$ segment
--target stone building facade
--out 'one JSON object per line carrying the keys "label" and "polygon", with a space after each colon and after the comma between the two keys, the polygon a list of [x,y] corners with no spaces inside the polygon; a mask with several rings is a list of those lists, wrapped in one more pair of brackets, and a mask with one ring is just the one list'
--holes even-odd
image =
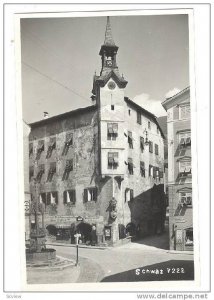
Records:
{"label": "stone building facade", "polygon": [[116,60],[118,48],[115,44],[112,35],[109,18],[108,17],[104,43],[101,47],[100,53],[102,64],[100,75],[94,75],[92,94],[93,105],[39,121],[30,125],[31,131],[29,138],[30,176],[30,183],[32,194],[34,190],[34,177],[39,185],[39,199],[45,206],[45,226],[48,233],[58,239],[72,241],[74,232],[79,231],[82,235],[81,241],[89,244],[92,225],[96,230],[96,244],[116,245],[125,240],[131,235],[143,236],[162,232],[164,228],[165,212],[164,183],[164,136],[155,116],[124,96],[124,92],[127,82],[119,73]]}
{"label": "stone building facade", "polygon": [[170,249],[177,250],[193,250],[193,213],[192,209],[193,205],[192,200],[192,183],[191,160],[191,125],[190,102],[190,88],[188,87],[174,96],[165,100],[162,104],[167,112],[168,147],[168,182],[169,204],[169,231]]}

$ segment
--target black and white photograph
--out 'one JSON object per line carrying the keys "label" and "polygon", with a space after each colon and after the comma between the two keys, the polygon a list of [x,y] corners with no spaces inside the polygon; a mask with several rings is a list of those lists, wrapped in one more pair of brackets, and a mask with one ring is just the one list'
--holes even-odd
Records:
{"label": "black and white photograph", "polygon": [[110,290],[120,284],[140,283],[160,286],[180,283],[184,286],[195,282],[200,275],[196,260],[195,245],[199,242],[197,217],[194,221],[194,213],[198,211],[198,201],[192,178],[197,177],[197,168],[193,166],[193,157],[196,152],[192,145],[192,116],[195,109],[195,88],[190,66],[191,55],[192,11],[172,9],[123,13],[109,12],[86,14],[58,13],[41,13],[17,14],[19,27],[17,33],[20,73],[20,103],[22,135],[20,141],[22,145],[22,167],[23,193],[19,200],[22,236],[24,287],[28,290],[54,290],[64,284],[68,289],[83,284],[96,284],[97,288]]}

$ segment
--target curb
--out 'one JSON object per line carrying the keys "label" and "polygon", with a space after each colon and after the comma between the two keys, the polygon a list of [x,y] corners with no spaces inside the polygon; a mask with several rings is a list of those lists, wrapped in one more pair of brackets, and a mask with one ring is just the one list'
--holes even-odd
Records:
{"label": "curb", "polygon": [[[93,249],[102,250],[106,250],[110,248],[106,246],[107,247],[97,246],[91,246],[83,245],[79,244],[78,247],[81,248]],[[46,242],[46,245],[56,246],[71,247],[76,248],[76,245],[72,244],[55,243],[48,242]]]}

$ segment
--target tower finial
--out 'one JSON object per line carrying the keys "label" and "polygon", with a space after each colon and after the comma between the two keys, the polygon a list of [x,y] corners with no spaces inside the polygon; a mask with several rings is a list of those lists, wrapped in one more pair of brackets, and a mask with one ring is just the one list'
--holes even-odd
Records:
{"label": "tower finial", "polygon": [[111,17],[107,16],[107,21],[105,35],[104,45],[113,46],[115,46],[111,29],[110,18]]}

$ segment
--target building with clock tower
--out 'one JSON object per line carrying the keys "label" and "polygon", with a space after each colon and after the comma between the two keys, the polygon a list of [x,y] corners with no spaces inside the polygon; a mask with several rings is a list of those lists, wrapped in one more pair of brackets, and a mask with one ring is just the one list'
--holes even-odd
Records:
{"label": "building with clock tower", "polygon": [[96,228],[96,244],[112,246],[131,241],[130,237],[141,238],[147,235],[160,233],[164,230],[165,212],[164,181],[164,136],[155,116],[135,103],[123,94],[128,82],[120,75],[116,59],[118,50],[113,38],[109,16],[107,22],[104,41],[99,53],[101,57],[101,70],[99,75],[94,75],[92,93],[92,105],[49,118],[30,124],[31,130],[29,137],[29,183],[33,199],[38,196],[33,194],[33,178],[36,178],[39,185],[39,200],[45,207],[45,225],[49,238],[66,242],[74,241],[73,235],[78,231],[82,235],[81,243],[91,244],[91,230]]}

